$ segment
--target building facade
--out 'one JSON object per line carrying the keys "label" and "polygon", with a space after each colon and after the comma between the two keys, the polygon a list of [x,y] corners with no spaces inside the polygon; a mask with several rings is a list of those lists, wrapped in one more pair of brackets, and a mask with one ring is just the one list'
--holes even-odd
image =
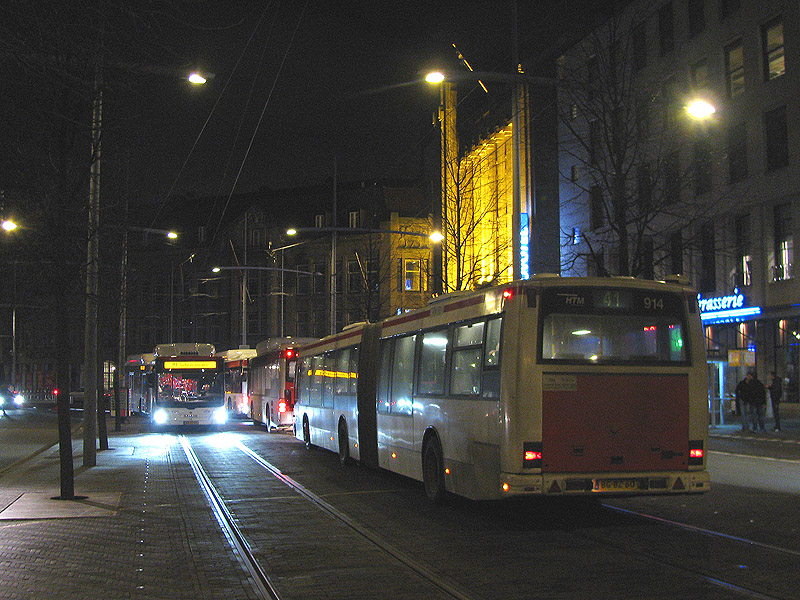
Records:
{"label": "building facade", "polygon": [[[800,368],[800,275],[793,267],[793,240],[800,218],[800,153],[796,152],[800,131],[800,7],[794,2],[771,0],[756,3],[737,0],[633,2],[561,56],[559,170],[561,178],[562,270],[564,274],[617,274],[659,279],[673,273],[686,274],[700,293],[707,340],[710,398],[730,397],[746,370],[755,370],[763,381],[773,369],[786,379],[787,400],[797,401]],[[717,110],[705,120],[694,120],[685,109],[700,98]]]}

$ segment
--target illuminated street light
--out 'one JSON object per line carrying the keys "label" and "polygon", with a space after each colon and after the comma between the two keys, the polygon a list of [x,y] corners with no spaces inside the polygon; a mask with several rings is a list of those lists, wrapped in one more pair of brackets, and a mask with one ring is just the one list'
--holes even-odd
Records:
{"label": "illuminated street light", "polygon": [[18,228],[18,225],[13,221],[8,219],[4,219],[0,225],[2,229],[8,232],[12,231]]}
{"label": "illuminated street light", "polygon": [[191,83],[195,85],[202,85],[207,82],[207,78],[200,73],[195,71],[188,75],[187,79]]}
{"label": "illuminated street light", "polygon": [[696,119],[704,119],[709,117],[716,112],[715,106],[704,100],[694,100],[685,107],[690,116]]}
{"label": "illuminated street light", "polygon": [[435,71],[427,74],[425,80],[427,83],[436,84],[442,83],[445,79],[445,75],[439,71]]}

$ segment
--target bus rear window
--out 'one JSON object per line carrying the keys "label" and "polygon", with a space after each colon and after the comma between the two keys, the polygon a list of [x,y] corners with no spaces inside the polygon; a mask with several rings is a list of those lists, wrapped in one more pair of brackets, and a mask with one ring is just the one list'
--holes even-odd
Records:
{"label": "bus rear window", "polygon": [[542,360],[615,364],[685,364],[689,358],[683,314],[683,303],[678,295],[664,292],[650,293],[640,291],[590,288],[570,289],[557,288],[545,291],[541,305],[540,336],[541,343],[539,355]]}

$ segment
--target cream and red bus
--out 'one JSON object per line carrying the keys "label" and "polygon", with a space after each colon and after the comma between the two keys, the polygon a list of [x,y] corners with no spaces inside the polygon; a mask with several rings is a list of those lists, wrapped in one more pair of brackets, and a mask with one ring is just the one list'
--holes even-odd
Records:
{"label": "cream and red bus", "polygon": [[439,502],[448,492],[474,499],[492,499],[524,495],[568,496],[591,495],[663,495],[704,492],[710,489],[705,457],[708,417],[705,347],[695,291],[679,282],[657,282],[626,278],[563,278],[556,276],[535,276],[530,279],[476,291],[452,294],[432,300],[427,307],[373,324],[361,324],[300,348],[295,410],[295,436],[307,443],[338,452],[341,462],[353,459],[422,481],[428,498]]}

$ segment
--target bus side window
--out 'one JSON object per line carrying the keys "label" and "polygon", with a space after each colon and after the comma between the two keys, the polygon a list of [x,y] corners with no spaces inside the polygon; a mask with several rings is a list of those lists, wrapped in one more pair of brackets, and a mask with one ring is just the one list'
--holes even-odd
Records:
{"label": "bus side window", "polygon": [[[299,370],[297,374],[297,382],[295,394],[295,400],[299,400],[307,404],[309,403],[309,388],[310,382],[309,371],[311,367],[311,358],[306,358],[301,360],[298,365]],[[266,365],[261,369],[266,381],[268,377],[265,377],[269,374],[264,372],[267,367]]]}
{"label": "bus side window", "polygon": [[422,336],[422,343],[420,353],[420,363],[417,370],[418,374],[418,390],[420,394],[440,395],[444,393],[445,387],[446,359],[448,342],[448,329],[444,328],[426,332]]}
{"label": "bus side window", "polygon": [[451,393],[457,395],[475,395],[480,394],[480,388],[482,368],[482,350],[484,326],[484,322],[480,321],[466,325],[456,326],[454,333],[454,348],[452,353],[450,378],[451,384]]}
{"label": "bus side window", "polygon": [[308,406],[322,406],[323,384],[323,355],[316,355],[311,360],[311,369],[310,385],[308,401]]}
{"label": "bus side window", "polygon": [[487,322],[484,360],[483,364],[482,387],[482,391],[483,397],[490,398],[499,398],[500,392],[500,348],[502,317],[491,319]]}
{"label": "bus side window", "polygon": [[343,408],[347,406],[349,391],[350,353],[351,353],[350,347],[335,352],[336,364],[334,376],[334,385],[335,401],[334,406],[337,408]]}
{"label": "bus side window", "polygon": [[413,382],[414,376],[414,358],[417,335],[411,335],[399,338],[396,343],[392,368],[390,410],[391,414],[412,415]]}
{"label": "bus side window", "polygon": [[380,367],[378,375],[377,390],[377,412],[386,414],[390,412],[391,405],[389,397],[392,356],[395,340],[390,339],[381,341],[381,346]]}
{"label": "bus side window", "polygon": [[332,408],[334,405],[333,391],[334,393],[334,379],[336,371],[337,360],[338,352],[329,352],[323,355],[323,375],[322,380],[323,382],[322,407]]}
{"label": "bus side window", "polygon": [[359,347],[352,347],[350,355],[349,392],[353,399],[355,399],[357,395],[358,378],[359,368]]}

